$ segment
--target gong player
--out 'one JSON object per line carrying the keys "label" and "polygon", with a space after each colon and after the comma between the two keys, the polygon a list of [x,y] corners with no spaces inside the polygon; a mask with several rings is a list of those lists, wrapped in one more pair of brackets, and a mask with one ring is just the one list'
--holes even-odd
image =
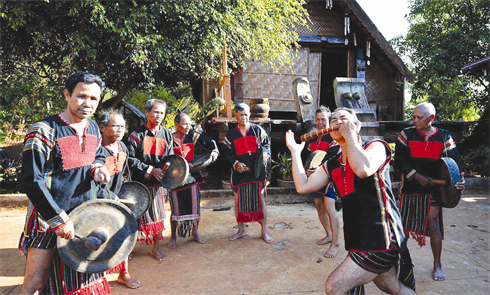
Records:
{"label": "gong player", "polygon": [[[129,176],[128,157],[128,150],[125,144],[121,141],[125,133],[126,127],[126,123],[121,113],[117,110],[111,110],[102,111],[100,116],[98,122],[102,137],[102,143],[104,154],[106,157],[106,161],[105,165],[111,176],[111,180],[106,184],[99,185],[99,195],[105,196],[103,198],[117,199],[122,186],[126,182],[126,178]],[[128,257],[122,263],[107,272],[119,271],[119,275],[117,281],[122,284],[125,284],[128,288],[135,289],[140,286],[140,282],[131,277],[128,270]]]}
{"label": "gong player", "polygon": [[127,145],[129,152],[130,161],[134,161],[131,167],[133,180],[143,183],[148,189],[151,195],[151,200],[149,208],[145,214],[138,220],[139,230],[138,241],[143,241],[152,245],[151,253],[159,262],[163,261],[166,257],[159,249],[159,241],[163,238],[162,233],[165,229],[164,223],[165,215],[165,196],[166,192],[160,182],[163,178],[163,164],[166,156],[173,155],[173,142],[171,132],[160,124],[165,120],[166,110],[166,105],[164,101],[157,99],[151,99],[146,101],[145,106],[145,113],[147,117],[147,123],[133,131],[128,139],[129,143]]}
{"label": "gong player", "polygon": [[[192,236],[199,243],[203,244],[206,241],[198,234],[198,229],[200,218],[200,186],[203,182],[203,178],[200,171],[189,174],[186,183],[180,187],[172,190],[169,197],[172,209],[171,228],[171,242],[166,246],[172,249],[176,248],[176,233],[181,237]],[[173,146],[174,154],[184,157],[191,167],[190,162],[194,160],[197,156],[206,153],[210,156],[212,162],[216,161],[219,153],[216,143],[212,138],[198,133],[191,130],[192,122],[189,116],[183,112],[174,117],[175,129],[173,136]]]}
{"label": "gong player", "polygon": [[236,127],[229,130],[224,139],[224,148],[223,153],[227,162],[231,168],[231,186],[234,192],[234,210],[238,225],[238,232],[228,238],[231,241],[239,239],[247,235],[245,231],[245,223],[250,222],[259,222],[261,226],[261,237],[267,243],[272,243],[273,239],[267,234],[267,212],[265,202],[265,194],[267,178],[266,173],[256,178],[254,169],[258,154],[260,144],[264,152],[268,154],[270,159],[270,140],[266,132],[261,126],[250,123],[250,109],[248,105],[241,103],[235,105],[235,117],[238,123]]}
{"label": "gong player", "polygon": [[22,252],[27,255],[27,261],[24,282],[20,294],[63,294],[67,293],[96,294],[111,294],[110,289],[104,273],[83,274],[71,269],[62,262],[56,250],[57,236],[66,239],[73,239],[75,235],[74,226],[67,213],[72,209],[84,202],[95,198],[95,182],[106,183],[111,177],[104,164],[105,158],[101,145],[101,140],[98,126],[91,118],[99,103],[106,84],[98,76],[84,72],[76,72],[67,79],[63,93],[68,105],[63,112],[48,117],[37,122],[30,127],[24,140],[22,160],[22,170],[20,182],[30,201],[25,224],[19,246]]}
{"label": "gong player", "polygon": [[[308,195],[314,199],[315,207],[317,211],[320,221],[326,233],[326,237],[317,242],[318,245],[324,245],[330,243],[330,247],[324,255],[327,258],[333,258],[337,256],[339,244],[338,240],[339,228],[339,215],[335,208],[335,195],[331,186],[322,188],[319,192],[313,192]],[[318,150],[327,152],[326,158],[336,155],[339,151],[339,146],[332,138],[330,134],[325,134],[311,140],[307,144],[307,149],[312,153]],[[329,123],[331,112],[326,106],[321,106],[316,110],[315,121],[315,125],[318,130],[324,129],[329,127]],[[307,176],[309,176],[315,172],[319,167],[315,167],[306,171]]]}
{"label": "gong player", "polygon": [[[434,260],[432,278],[436,281],[445,281],[445,275],[442,270],[441,257],[443,233],[442,207],[432,179],[437,179],[440,165],[440,157],[450,157],[457,162],[459,158],[455,143],[448,131],[431,126],[436,114],[435,106],[430,103],[421,103],[415,107],[412,119],[414,126],[406,128],[399,134],[395,151],[395,168],[402,173],[401,188],[400,212],[402,216],[404,229],[409,232],[422,248],[425,244],[425,236],[429,236]],[[465,186],[464,176],[461,182],[456,183],[455,187],[463,193]]]}

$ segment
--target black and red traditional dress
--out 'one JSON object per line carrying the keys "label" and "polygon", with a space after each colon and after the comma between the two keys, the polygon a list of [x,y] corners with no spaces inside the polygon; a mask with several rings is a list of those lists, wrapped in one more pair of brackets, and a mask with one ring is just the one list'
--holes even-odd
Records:
{"label": "black and red traditional dress", "polygon": [[[200,185],[203,181],[200,171],[189,174],[187,181],[184,185],[171,191],[170,196],[170,200],[172,208],[172,221],[176,222],[176,228],[177,234],[181,237],[191,236],[192,230],[197,233],[198,223],[200,219]],[[191,131],[184,136],[180,145],[174,139],[173,143],[174,154],[179,155],[185,158],[187,162],[193,161],[196,157],[204,154],[208,155],[214,151],[219,153],[216,143],[212,138]]]}
{"label": "black and red traditional dress", "polygon": [[[262,194],[262,189],[265,189],[265,185],[267,181],[266,173],[258,178],[255,177],[255,168],[258,157],[259,143],[264,151],[270,156],[270,140],[266,132],[261,126],[252,123],[244,134],[236,127],[228,131],[224,139],[225,148],[225,159],[231,167],[231,179],[230,183],[232,187],[238,194],[238,213],[237,222],[258,222],[264,218],[261,206]],[[240,173],[234,169],[238,162],[246,164],[251,170]]]}
{"label": "black and red traditional dress", "polygon": [[[427,177],[438,179],[438,175],[441,164],[440,158],[445,157],[449,157],[458,162],[459,156],[454,142],[448,131],[437,128],[435,133],[427,137],[421,133],[414,127],[410,127],[403,130],[399,135],[395,150],[395,168],[403,174],[402,178],[400,208],[404,229],[408,231],[421,247],[425,245],[425,237],[429,235],[429,230],[427,224],[430,207],[436,205],[440,206],[438,191],[433,187],[420,185],[414,177],[416,172]],[[442,212],[442,207],[440,207],[439,221],[439,225],[442,236],[444,236]]]}
{"label": "black and red traditional dress", "polygon": [[158,180],[152,176],[155,168],[163,168],[164,160],[166,156],[173,155],[173,149],[172,136],[169,130],[161,126],[156,135],[149,128],[146,124],[131,133],[128,139],[128,147],[131,164],[132,179],[142,183],[147,187],[151,195],[151,202],[148,210],[138,221],[139,228],[138,237],[138,241],[143,241],[149,244],[153,243],[153,236],[165,230],[164,222],[165,216],[165,197],[166,191]]}
{"label": "black and red traditional dress", "polygon": [[[406,248],[406,240],[403,230],[401,219],[391,187],[391,182],[389,172],[389,163],[391,159],[391,149],[385,141],[379,140],[374,140],[362,143],[364,150],[376,141],[384,144],[387,156],[384,164],[371,176],[364,178],[359,178],[353,171],[347,158],[346,163],[342,163],[342,152],[331,158],[322,166],[324,170],[328,174],[335,191],[342,201],[345,247],[350,258],[359,266],[367,271],[379,274],[387,272],[398,263],[400,252],[404,252]],[[410,269],[404,272],[404,277],[399,278],[402,283],[414,289],[415,281],[410,264]]]}
{"label": "black and red traditional dress", "polygon": [[[93,176],[93,171],[95,167],[104,165],[105,159],[100,143],[101,141],[98,125],[89,118],[82,137],[84,141],[80,142],[78,132],[62,120],[59,115],[53,115],[35,123],[28,131],[24,140],[22,164],[21,184],[30,201],[24,230],[21,236],[19,248],[26,255],[28,247],[47,249],[56,247],[57,236],[54,231],[69,220],[68,213],[77,206],[88,200],[96,199],[97,192]],[[51,274],[41,293],[46,294],[111,294],[110,288],[104,273],[80,273],[65,265],[56,251],[51,268]]]}

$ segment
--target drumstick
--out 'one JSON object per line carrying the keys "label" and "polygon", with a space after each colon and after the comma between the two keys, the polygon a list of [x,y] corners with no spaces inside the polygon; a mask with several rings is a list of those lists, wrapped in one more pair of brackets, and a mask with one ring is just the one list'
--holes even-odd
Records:
{"label": "drumstick", "polygon": [[329,127],[331,128],[326,128],[310,132],[303,135],[300,138],[302,142],[307,141],[308,141],[319,136],[327,134],[330,132],[338,130],[340,128]]}
{"label": "drumstick", "polygon": [[170,162],[166,162],[165,166],[162,168],[162,174],[166,173],[165,172],[169,167],[171,163]]}
{"label": "drumstick", "polygon": [[441,185],[445,185],[447,184],[446,180],[432,180],[431,179],[432,183]]}
{"label": "drumstick", "polygon": [[134,205],[137,203],[133,200],[127,199],[119,199],[119,202],[123,203],[121,204],[130,205]]}
{"label": "drumstick", "polygon": [[102,241],[96,237],[92,236],[88,237],[83,236],[77,233],[75,233],[75,237],[76,237],[84,242],[84,246],[93,251],[97,251],[100,247],[102,243]]}

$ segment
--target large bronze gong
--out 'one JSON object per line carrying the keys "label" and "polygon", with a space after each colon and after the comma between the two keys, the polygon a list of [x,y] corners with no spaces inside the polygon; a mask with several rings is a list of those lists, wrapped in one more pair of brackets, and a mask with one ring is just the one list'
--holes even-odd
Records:
{"label": "large bronze gong", "polygon": [[144,185],[139,182],[134,181],[130,181],[124,183],[121,187],[118,197],[121,199],[130,200],[134,204],[129,204],[125,202],[124,203],[132,212],[136,219],[140,218],[147,210],[149,208],[150,202],[151,197],[149,192],[145,185]]}
{"label": "large bronze gong", "polygon": [[264,175],[268,175],[268,174],[270,170],[271,160],[269,154],[263,150],[262,146],[260,146],[257,151],[253,170],[254,172],[254,176],[259,179],[264,177]]}
{"label": "large bronze gong", "polygon": [[197,156],[189,163],[193,165],[193,167],[189,169],[190,174],[191,173],[194,173],[200,171],[208,166],[212,163],[212,157],[209,155],[205,155],[207,154],[203,155]]}
{"label": "large bronze gong", "polygon": [[98,249],[94,251],[85,246],[85,242],[79,239],[68,240],[57,237],[58,252],[64,263],[76,270],[83,273],[92,273],[106,271],[120,264],[130,253],[136,244],[137,234],[137,223],[131,211],[124,205],[117,201],[106,199],[98,199],[85,202],[74,209],[69,216],[74,225],[75,231],[78,235],[89,237],[94,237],[94,231],[107,233],[107,240],[103,241]]}
{"label": "large bronze gong", "polygon": [[168,189],[174,189],[181,186],[186,183],[189,173],[189,169],[188,162],[182,156],[176,155],[172,155],[167,157],[166,157],[162,164],[160,168],[164,170],[163,177],[161,181],[162,186]]}

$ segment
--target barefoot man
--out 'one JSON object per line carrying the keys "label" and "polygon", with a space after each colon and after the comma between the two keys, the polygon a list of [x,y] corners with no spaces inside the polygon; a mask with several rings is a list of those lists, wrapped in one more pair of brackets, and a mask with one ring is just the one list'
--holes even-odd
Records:
{"label": "barefoot man", "polygon": [[[333,258],[337,256],[339,244],[338,240],[339,224],[339,215],[335,208],[335,195],[331,186],[321,188],[318,192],[311,193],[308,195],[314,199],[314,203],[321,223],[326,233],[326,237],[316,243],[319,245],[324,245],[330,243],[330,247],[324,256],[327,258]],[[328,154],[325,157],[326,159],[337,154],[339,150],[339,146],[335,143],[330,134],[326,134],[317,138],[313,139],[307,143],[307,147],[310,152],[314,152],[318,150],[324,151]],[[319,130],[329,127],[329,121],[331,113],[329,109],[321,105],[316,111],[315,120],[316,128]],[[318,167],[305,171],[308,177],[318,169]]]}
{"label": "barefoot man", "polygon": [[[198,234],[198,229],[200,218],[200,186],[203,182],[203,178],[200,171],[188,174],[190,175],[184,185],[171,191],[169,198],[172,210],[171,229],[171,240],[167,247],[172,249],[176,248],[176,233],[181,237],[192,236],[197,242],[202,244],[206,241]],[[176,130],[173,134],[173,145],[174,154],[182,156],[189,162],[195,159],[195,155],[200,155],[206,153],[211,156],[213,163],[218,158],[219,152],[215,141],[210,137],[191,131],[192,122],[189,116],[185,113],[181,113],[174,117],[175,129]],[[192,167],[190,162],[188,166]]]}
{"label": "barefoot man", "polygon": [[138,237],[138,241],[143,241],[148,244],[152,244],[151,254],[159,261],[163,261],[166,257],[159,249],[159,241],[163,238],[162,233],[165,229],[164,223],[165,215],[165,202],[164,195],[166,192],[160,182],[164,176],[161,168],[165,157],[169,155],[173,155],[173,142],[171,132],[161,125],[165,117],[166,111],[166,104],[161,100],[155,99],[151,99],[145,102],[145,113],[147,117],[147,124],[143,125],[132,132],[128,139],[129,143],[127,145],[129,152],[130,161],[135,161],[131,166],[133,176],[133,180],[143,183],[148,189],[152,197],[148,211],[138,220],[139,228]]}
{"label": "barefoot man", "polygon": [[[121,141],[125,133],[126,127],[126,123],[121,113],[116,110],[109,110],[101,112],[98,122],[102,137],[102,143],[103,149],[106,159],[105,165],[111,176],[111,180],[106,184],[100,185],[99,194],[105,198],[117,199],[122,186],[128,176],[128,150],[125,144]],[[119,275],[117,281],[122,284],[125,284],[128,288],[135,289],[140,286],[140,282],[132,278],[129,273],[128,258],[127,258],[113,269],[108,271],[108,274],[119,270]]]}
{"label": "barefoot man", "polygon": [[229,130],[225,137],[224,142],[225,148],[224,150],[225,158],[231,168],[231,185],[234,192],[235,205],[234,208],[238,226],[238,232],[228,239],[232,241],[246,236],[245,227],[244,223],[251,222],[259,222],[261,225],[261,237],[267,243],[272,243],[273,239],[267,234],[267,212],[264,198],[266,187],[267,177],[266,173],[258,178],[255,177],[254,169],[259,143],[262,147],[264,152],[268,153],[270,159],[270,140],[265,130],[260,126],[249,122],[250,113],[250,109],[248,105],[242,103],[235,105],[235,117],[238,123],[237,127]]}
{"label": "barefoot man", "polygon": [[[425,236],[429,235],[434,260],[432,278],[436,281],[442,281],[446,279],[442,270],[441,261],[443,230],[442,209],[437,191],[432,182],[432,178],[438,178],[441,157],[449,157],[454,159],[457,164],[459,158],[455,143],[448,131],[431,126],[436,114],[435,107],[430,103],[421,103],[414,108],[413,119],[414,126],[404,129],[399,135],[395,151],[395,167],[402,172],[402,179],[400,207],[404,229],[411,234],[421,247],[425,245]],[[464,176],[461,181],[455,184],[456,188],[463,191],[465,187]]]}
{"label": "barefoot man", "polygon": [[66,239],[73,239],[75,235],[74,225],[67,213],[79,205],[95,198],[96,190],[95,182],[105,183],[110,180],[110,174],[104,165],[105,157],[101,147],[99,129],[95,121],[89,119],[97,108],[106,84],[98,76],[84,72],[73,73],[67,80],[64,91],[64,97],[67,102],[66,110],[41,120],[32,125],[25,136],[22,157],[22,172],[20,182],[30,201],[24,230],[19,245],[20,249],[27,257],[27,261],[23,285],[19,294],[111,294],[110,288],[104,273],[80,273],[64,264],[56,250],[57,236]]}
{"label": "barefoot man", "polygon": [[399,258],[400,247],[405,241],[400,218],[391,189],[391,185],[389,177],[389,163],[391,159],[391,150],[386,142],[379,140],[374,140],[362,143],[359,133],[361,125],[353,111],[345,108],[340,108],[333,112],[330,123],[331,127],[339,129],[330,133],[332,137],[340,146],[342,152],[328,160],[311,176],[307,177],[302,164],[300,154],[305,144],[297,144],[294,139],[294,135],[291,130],[286,133],[286,143],[292,154],[293,170],[293,177],[297,191],[303,194],[315,191],[331,182],[342,201],[345,243],[345,248],[349,252],[347,257],[330,275],[325,284],[326,294],[347,294],[355,289],[361,288],[365,284],[372,281],[383,291],[392,294],[416,294],[413,290],[407,287],[398,280],[395,269]]}

